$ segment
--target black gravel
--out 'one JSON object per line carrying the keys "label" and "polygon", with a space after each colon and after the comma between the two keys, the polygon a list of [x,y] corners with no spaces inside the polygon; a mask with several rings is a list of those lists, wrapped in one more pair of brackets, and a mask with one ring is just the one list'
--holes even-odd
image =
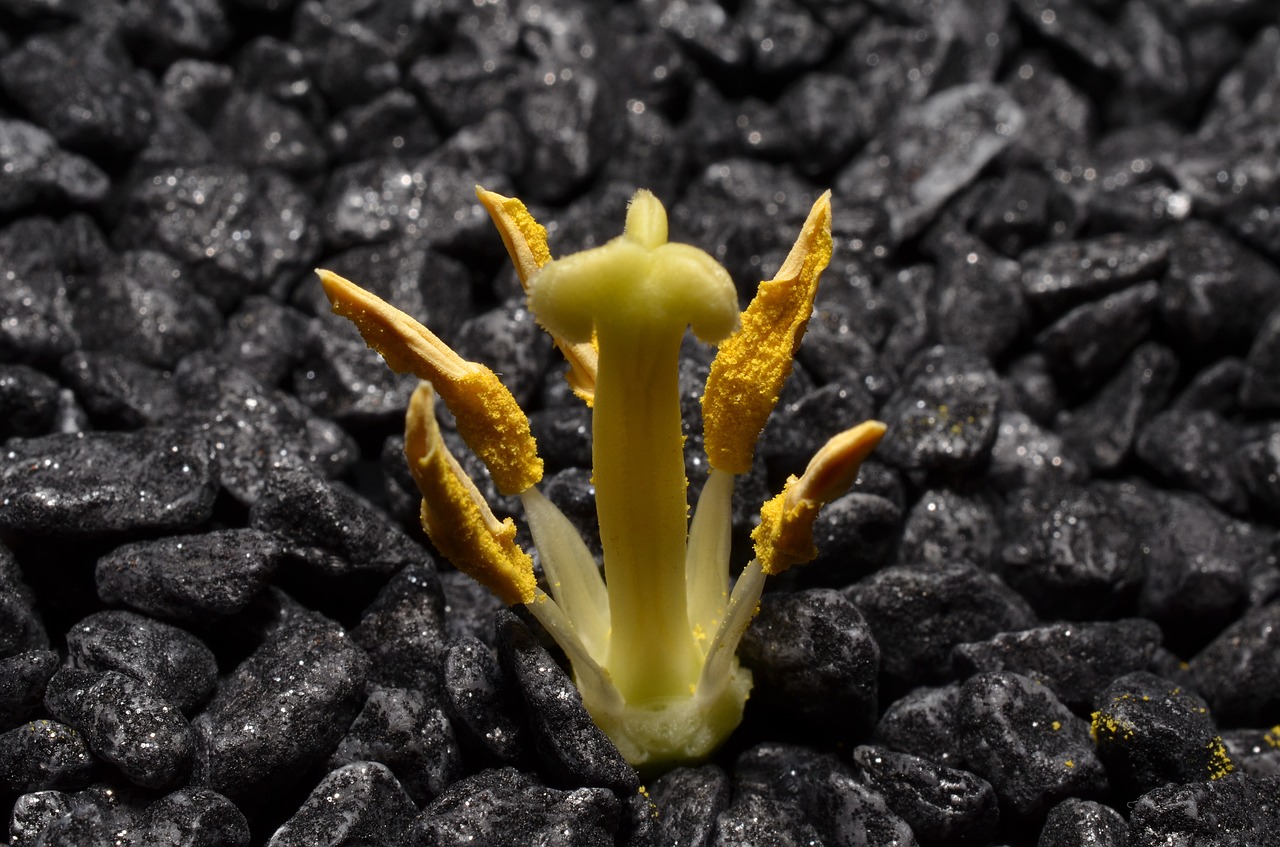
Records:
{"label": "black gravel", "polygon": [[[1280,845],[1280,21],[1273,0],[634,0],[607,5],[581,0],[0,0],[0,802],[12,845],[611,845]],[[853,490],[818,520],[819,559],[774,581],[741,651],[757,682],[742,727],[710,763],[639,777],[588,718],[549,641],[434,554],[420,532],[399,429],[413,380],[394,375],[326,305],[310,269],[330,266],[411,312],[462,352],[496,369],[528,411],[549,469],[544,491],[591,535],[590,416],[565,389],[556,355],[524,307],[500,241],[472,193],[475,183],[526,199],[562,255],[616,235],[630,193],[649,186],[669,205],[672,233],[719,256],[745,298],[781,261],[812,200],[832,187],[837,247],[795,368],[733,508],[742,555],[759,504],[833,432],[875,415],[890,431]],[[697,398],[710,355],[690,348],[681,376],[692,493],[705,481]],[[467,460],[498,514],[521,516]]]}

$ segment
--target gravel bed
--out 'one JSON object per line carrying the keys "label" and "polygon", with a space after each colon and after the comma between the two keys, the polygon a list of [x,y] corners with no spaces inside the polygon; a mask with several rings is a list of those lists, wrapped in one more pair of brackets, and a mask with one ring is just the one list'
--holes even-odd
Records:
{"label": "gravel bed", "polygon": [[[700,845],[1276,845],[1280,842],[1280,23],[1273,0],[666,0],[0,0],[0,803],[15,847],[377,845]],[[706,248],[728,267],[744,301],[779,265],[815,197],[832,188],[836,245],[796,367],[734,501],[742,555],[760,503],[832,433],[872,416],[890,430],[853,489],[818,520],[819,559],[774,579],[739,653],[757,680],[743,725],[710,763],[641,777],[591,721],[537,623],[507,609],[429,549],[403,457],[403,412],[415,380],[392,374],[346,321],[331,315],[312,268],[333,268],[415,315],[467,357],[491,365],[529,412],[549,473],[543,491],[591,532],[590,416],[564,384],[564,366],[527,311],[500,239],[474,195],[475,184],[525,200],[561,256],[617,235],[632,191],[648,186],[668,205],[673,238]],[[692,493],[705,481],[698,399],[712,353],[689,344],[681,375]],[[469,465],[498,513],[522,515]]]}

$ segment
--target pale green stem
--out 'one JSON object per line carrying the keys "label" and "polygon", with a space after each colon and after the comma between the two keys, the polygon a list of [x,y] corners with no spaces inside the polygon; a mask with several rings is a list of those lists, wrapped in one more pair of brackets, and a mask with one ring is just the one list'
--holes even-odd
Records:
{"label": "pale green stem", "polygon": [[551,595],[569,620],[573,621],[578,635],[593,658],[600,663],[606,660],[610,620],[608,595],[596,561],[570,520],[535,487],[530,487],[520,494],[527,523],[538,551]]}
{"label": "pale green stem", "polygon": [[538,588],[534,601],[524,605],[542,625],[564,652],[570,661],[579,690],[595,704],[611,710],[621,710],[623,704],[606,671],[593,659],[579,637],[574,624],[552,598]]}
{"label": "pale green stem", "polygon": [[597,324],[599,367],[593,411],[593,473],[612,623],[608,668],[613,680],[630,705],[690,696],[699,674],[701,656],[688,625],[684,564],[688,514],[678,382],[678,356],[682,330],[656,329],[643,332],[604,319]]}
{"label": "pale green stem", "polygon": [[690,529],[686,557],[689,625],[701,648],[706,650],[724,615],[728,598],[732,519],[732,503],[735,475],[713,468],[699,496]]}
{"label": "pale green stem", "polygon": [[706,660],[698,686],[698,695],[703,698],[717,695],[729,681],[738,644],[753,618],[764,588],[766,578],[759,560],[753,558],[739,577],[730,596],[726,615],[718,628],[707,653]]}

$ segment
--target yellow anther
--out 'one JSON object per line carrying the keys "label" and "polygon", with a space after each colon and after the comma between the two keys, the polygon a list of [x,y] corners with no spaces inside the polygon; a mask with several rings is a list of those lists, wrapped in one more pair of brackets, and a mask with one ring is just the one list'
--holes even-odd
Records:
{"label": "yellow anther", "polygon": [[772,575],[813,559],[817,554],[812,535],[814,521],[822,506],[843,495],[855,480],[860,466],[879,442],[885,431],[885,425],[877,421],[868,421],[834,436],[813,456],[801,478],[790,477],[782,491],[761,508],[761,523],[753,532],[755,551],[765,573]]}
{"label": "yellow anther", "polygon": [[536,595],[536,580],[531,559],[515,542],[516,527],[510,517],[499,522],[475,486],[444,443],[434,413],[434,393],[429,383],[422,382],[412,396],[406,418],[406,453],[411,473],[422,495],[421,522],[429,537],[440,552],[459,569],[489,589],[508,605],[533,602]]}
{"label": "yellow anther", "polygon": [[543,469],[529,425],[528,418],[496,375],[483,365],[465,360],[419,322],[369,292],[330,271],[317,270],[335,313],[352,320],[370,347],[378,351],[394,371],[413,374],[432,383],[456,418],[458,432],[481,460],[486,464],[500,493],[515,495],[541,480]]}
{"label": "yellow anther", "polygon": [[704,435],[710,466],[734,474],[746,473],[751,467],[755,444],[775,405],[810,317],[820,275],[829,263],[832,250],[830,192],[826,192],[815,202],[790,253],[773,279],[761,283],[755,297],[741,316],[741,329],[721,344],[709,374],[703,399]]}
{"label": "yellow anther", "polygon": [[[530,279],[536,271],[552,260],[545,228],[536,222],[523,202],[476,186],[478,200],[489,214],[500,234],[513,263],[522,286],[527,292]],[[567,379],[574,393],[590,406],[593,402],[598,362],[598,352],[593,341],[569,342],[552,332],[553,339],[571,367]]]}

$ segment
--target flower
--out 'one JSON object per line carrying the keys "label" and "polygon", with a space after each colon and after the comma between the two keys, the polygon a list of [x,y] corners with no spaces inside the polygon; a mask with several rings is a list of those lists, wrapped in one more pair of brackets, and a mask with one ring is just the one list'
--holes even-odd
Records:
{"label": "flower", "polygon": [[[821,506],[846,492],[886,427],[872,420],[838,434],[764,507],[754,537],[755,557],[730,588],[731,504],[735,476],[751,470],[755,445],[790,370],[832,248],[829,191],[817,200],[780,271],[739,315],[735,288],[725,268],[696,246],[668,242],[666,209],[649,191],[638,191],[628,207],[624,234],[599,247],[552,260],[545,232],[520,201],[477,188],[478,196],[497,226],[527,293],[530,309],[570,362],[569,385],[593,409],[593,467],[604,574],[572,524],[537,488],[543,472],[527,417],[491,369],[463,359],[413,318],[330,271],[317,271],[335,312],[349,318],[392,368],[421,378],[406,415],[406,456],[422,498],[422,525],[439,552],[510,605],[523,604],[565,651],[587,711],[633,765],[648,769],[702,759],[716,749],[740,721],[751,684],[750,672],[738,664],[735,650],[755,611],[767,576],[815,557],[811,528]],[[703,397],[706,448],[711,472],[689,521],[678,384],[678,355],[685,328],[718,347]],[[436,391],[449,409],[466,444],[484,461],[499,492],[519,496],[545,575],[546,590],[539,586],[530,556],[516,543],[513,519],[498,520],[442,439],[433,409]]]}

